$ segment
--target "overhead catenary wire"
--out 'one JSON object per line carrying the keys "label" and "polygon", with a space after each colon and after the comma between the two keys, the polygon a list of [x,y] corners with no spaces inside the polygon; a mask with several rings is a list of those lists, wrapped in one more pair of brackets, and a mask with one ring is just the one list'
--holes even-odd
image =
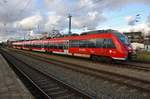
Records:
{"label": "overhead catenary wire", "polygon": [[21,17],[26,8],[29,6],[31,0],[27,0],[26,4],[25,4],[24,8],[19,11],[18,15],[16,15],[16,20],[20,17]]}
{"label": "overhead catenary wire", "polygon": [[[142,11],[141,9],[137,14],[137,10],[135,10],[128,13],[130,14],[127,15],[132,15],[134,18],[135,16],[135,23],[136,23],[140,21],[142,16],[141,17],[142,13],[141,15]],[[123,18],[125,20],[126,15],[127,17],[126,13],[122,13],[120,14],[116,16],[118,17],[110,18],[109,17],[108,21],[114,21],[118,19],[118,18],[122,20]],[[121,22],[122,21],[116,21],[116,22],[110,25],[109,27],[111,27],[115,25],[119,25],[117,24]],[[81,9],[83,8],[80,8],[80,9],[75,12],[82,10]],[[84,8],[88,7],[86,6],[87,7],[82,7]],[[94,8],[94,7],[93,6],[93,8]],[[134,14],[135,15],[133,15],[133,14]]]}
{"label": "overhead catenary wire", "polygon": [[[9,6],[9,1],[3,0],[3,2],[0,1],[0,5],[2,5],[0,7],[3,7],[5,9],[10,10],[6,12],[6,18],[10,19],[8,18],[11,16],[11,19],[14,20],[18,20],[18,19],[22,14],[27,7],[29,6],[30,2],[30,0],[26,0],[25,5],[23,8],[23,9],[20,10],[19,13],[14,16],[14,15],[10,15],[15,11],[11,11],[17,8],[18,6],[22,1],[22,0],[19,1],[21,2],[18,2],[14,5],[12,6],[15,7],[10,9]],[[5,27],[7,23],[4,23]],[[8,31],[7,29],[6,31]]]}
{"label": "overhead catenary wire", "polygon": [[[82,6],[79,8],[73,10],[70,12],[76,12],[88,7],[89,6],[86,5]],[[95,0],[94,3],[95,6],[98,2],[104,1],[102,0]]]}
{"label": "overhead catenary wire", "polygon": [[[26,8],[29,6],[30,3],[30,0],[28,0],[26,1],[24,8],[19,11],[18,15],[17,14],[15,20],[18,20],[18,18],[22,16],[22,14]],[[25,39],[25,32],[24,33],[20,26],[18,27],[20,32],[22,32],[24,34],[24,39]],[[20,30],[21,29],[21,30]]]}

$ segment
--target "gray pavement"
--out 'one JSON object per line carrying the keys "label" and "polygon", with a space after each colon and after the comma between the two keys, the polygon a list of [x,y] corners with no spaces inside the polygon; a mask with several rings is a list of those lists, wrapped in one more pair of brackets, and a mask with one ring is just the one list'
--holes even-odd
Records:
{"label": "gray pavement", "polygon": [[0,99],[34,99],[30,92],[29,92],[23,84],[19,79],[12,69],[9,66],[5,60],[0,53]]}

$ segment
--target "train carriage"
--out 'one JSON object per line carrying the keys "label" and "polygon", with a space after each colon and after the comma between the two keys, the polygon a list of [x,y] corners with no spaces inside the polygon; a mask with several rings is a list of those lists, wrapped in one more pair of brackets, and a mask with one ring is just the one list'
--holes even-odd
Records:
{"label": "train carriage", "polygon": [[45,51],[43,41],[44,40],[33,40],[30,42],[30,46],[29,46],[31,50],[36,51],[46,52]]}
{"label": "train carriage", "polygon": [[133,53],[133,50],[130,43],[125,35],[115,31],[98,31],[100,30],[92,32],[84,33],[84,35],[76,36],[69,36],[65,37],[53,38],[41,40],[23,41],[18,42],[18,41],[13,43],[14,48],[20,48],[21,46],[16,45],[16,43],[21,44],[23,49],[30,49],[36,51],[40,51],[53,53],[71,55],[76,56],[80,56],[89,57],[93,59],[106,59],[121,60],[125,60],[130,59]]}
{"label": "train carriage", "polygon": [[21,49],[23,45],[22,43],[24,42],[18,41],[14,42],[12,44],[13,49],[14,48]]}

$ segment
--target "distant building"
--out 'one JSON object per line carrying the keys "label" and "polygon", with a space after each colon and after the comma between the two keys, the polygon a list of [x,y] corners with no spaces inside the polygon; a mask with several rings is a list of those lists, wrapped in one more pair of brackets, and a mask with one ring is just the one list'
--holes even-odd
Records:
{"label": "distant building", "polygon": [[124,33],[128,38],[131,43],[144,43],[144,38],[142,34],[142,32],[124,32]]}
{"label": "distant building", "polygon": [[56,37],[60,37],[61,35],[60,31],[58,30],[52,30],[52,31],[48,33],[48,37],[52,37],[50,38]]}
{"label": "distant building", "polygon": [[145,50],[150,51],[150,35],[146,35],[148,36],[145,36],[144,40],[144,44]]}
{"label": "distant building", "polygon": [[143,50],[144,48],[144,44],[142,43],[131,43],[132,46],[134,50]]}
{"label": "distant building", "polygon": [[137,43],[144,44],[144,48],[146,51],[150,51],[150,35],[145,36],[141,34],[143,33],[141,32],[125,32],[124,34],[126,35],[131,43]]}

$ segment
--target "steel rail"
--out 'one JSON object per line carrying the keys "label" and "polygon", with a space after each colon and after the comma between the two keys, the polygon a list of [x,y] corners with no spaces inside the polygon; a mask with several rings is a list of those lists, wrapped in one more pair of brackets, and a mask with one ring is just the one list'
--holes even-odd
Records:
{"label": "steel rail", "polygon": [[[78,89],[71,86],[72,85],[66,84],[63,82],[48,74],[42,71],[32,67],[26,63],[24,62],[20,59],[19,59],[13,55],[9,53],[9,54],[6,52],[4,52],[7,53],[7,57],[6,54],[4,55],[4,53],[2,54],[6,57],[4,58],[12,57],[11,60],[13,59],[14,62],[14,59],[19,62],[23,65],[23,64],[27,67],[41,74],[46,76],[47,77],[52,79],[56,81],[55,82],[59,83],[57,84],[63,86],[64,89],[64,87],[69,90],[69,92],[75,93],[74,94],[78,97],[75,99],[78,99],[79,95],[81,97],[79,98],[88,99],[95,99],[94,96],[90,96],[89,94],[85,93]],[[21,73],[25,74],[27,78],[29,78],[29,80],[31,80],[31,81],[34,85],[35,86],[43,93],[45,93],[43,94],[49,98],[43,98],[46,99],[51,99],[50,95],[47,94],[44,90],[45,89],[40,88],[36,82],[34,80],[30,79],[31,78],[33,77],[28,77],[28,73],[27,75],[24,71],[23,73],[23,70],[19,69],[20,72],[21,70]],[[13,65],[12,61],[11,62]],[[53,96],[52,98],[54,98]]]}
{"label": "steel rail", "polygon": [[111,72],[103,70],[96,69],[88,67],[83,66],[78,64],[70,63],[54,59],[47,58],[42,56],[40,57],[37,55],[30,55],[32,54],[21,52],[23,53],[19,53],[27,56],[29,56],[40,61],[41,61],[52,64],[59,66],[63,66],[62,67],[76,71],[87,74],[88,75],[90,75],[102,78],[106,80],[112,81],[120,84],[126,85],[133,88],[138,89],[145,92],[150,92],[150,81],[137,78],[131,77],[126,75],[122,75],[114,72]]}

